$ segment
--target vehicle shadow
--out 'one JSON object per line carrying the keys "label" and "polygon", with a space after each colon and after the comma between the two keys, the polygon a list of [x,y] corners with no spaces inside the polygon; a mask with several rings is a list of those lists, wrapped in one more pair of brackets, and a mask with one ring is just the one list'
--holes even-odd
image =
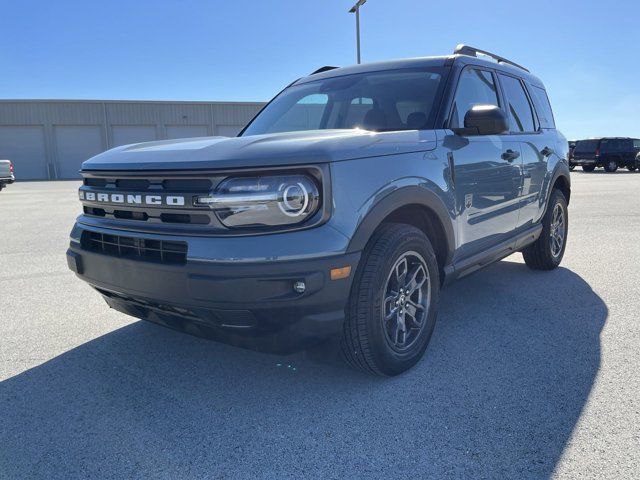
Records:
{"label": "vehicle shadow", "polygon": [[607,307],[580,276],[562,267],[552,272],[532,272],[520,263],[502,261],[444,290],[438,324],[425,358],[415,368],[400,377],[381,379],[359,373],[333,360],[332,346],[284,358],[238,349],[181,334],[144,322],[137,322],[77,347],[43,364],[0,383],[0,477],[172,477],[245,478],[430,478],[538,478],[551,476],[590,393],[600,362],[599,336],[608,315]]}

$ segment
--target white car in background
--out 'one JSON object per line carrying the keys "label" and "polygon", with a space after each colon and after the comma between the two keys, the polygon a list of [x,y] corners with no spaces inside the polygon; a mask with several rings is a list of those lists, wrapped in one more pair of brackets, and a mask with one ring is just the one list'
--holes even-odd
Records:
{"label": "white car in background", "polygon": [[15,181],[14,172],[14,168],[12,162],[8,160],[0,160],[0,192],[7,184],[11,184]]}

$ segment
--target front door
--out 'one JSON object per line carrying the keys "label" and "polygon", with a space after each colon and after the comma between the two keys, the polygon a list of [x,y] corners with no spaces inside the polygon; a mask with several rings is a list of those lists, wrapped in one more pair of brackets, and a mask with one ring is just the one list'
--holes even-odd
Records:
{"label": "front door", "polygon": [[[461,259],[485,250],[506,240],[512,236],[518,221],[518,209],[522,184],[522,158],[519,142],[511,139],[510,135],[468,136],[459,136],[448,130],[443,145],[447,149],[453,173],[456,196],[459,257]],[[461,73],[456,92],[449,124],[450,128],[464,128],[464,114],[475,105],[494,105],[501,107],[495,76],[493,72],[475,67],[466,67]]]}

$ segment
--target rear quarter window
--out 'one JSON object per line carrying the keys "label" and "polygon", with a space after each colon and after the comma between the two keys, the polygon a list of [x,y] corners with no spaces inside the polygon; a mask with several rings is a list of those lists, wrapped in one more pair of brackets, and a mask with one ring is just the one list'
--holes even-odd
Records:
{"label": "rear quarter window", "polygon": [[532,85],[528,85],[530,86],[529,90],[539,119],[541,128],[555,128],[555,123],[552,110],[546,91],[542,88]]}

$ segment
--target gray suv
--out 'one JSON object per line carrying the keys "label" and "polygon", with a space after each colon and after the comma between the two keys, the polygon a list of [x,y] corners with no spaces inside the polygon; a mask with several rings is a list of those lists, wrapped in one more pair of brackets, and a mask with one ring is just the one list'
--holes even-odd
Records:
{"label": "gray suv", "polygon": [[84,209],[73,228],[67,256],[69,267],[121,312],[190,333],[245,347],[281,353],[296,350],[329,338],[339,338],[346,361],[372,374],[397,375],[414,365],[424,353],[435,325],[440,289],[446,284],[520,250],[529,268],[547,271],[559,266],[566,247],[570,186],[567,140],[557,131],[543,83],[524,68],[492,53],[461,45],[449,56],[400,60],[341,68],[325,67],[292,83],[273,99],[236,138],[214,137],[151,142],[118,147],[85,161],[82,168],[84,182],[78,193]]}

